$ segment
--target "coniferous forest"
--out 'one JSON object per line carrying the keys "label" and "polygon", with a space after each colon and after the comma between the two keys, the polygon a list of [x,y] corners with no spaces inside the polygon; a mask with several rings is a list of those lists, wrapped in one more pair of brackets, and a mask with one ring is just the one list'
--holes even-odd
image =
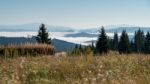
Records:
{"label": "coniferous forest", "polygon": [[110,51],[114,51],[119,53],[122,54],[124,53],[125,54],[135,53],[140,54],[138,53],[143,54],[150,54],[150,48],[149,50],[150,46],[150,42],[149,39],[150,35],[149,31],[145,32],[143,32],[143,30],[139,28],[135,33],[133,38],[129,38],[128,33],[127,34],[126,30],[123,30],[120,36],[119,36],[117,32],[118,31],[114,32],[114,34],[113,38],[108,37],[105,31],[105,29],[102,25],[102,28],[100,29],[98,38],[96,44],[91,43],[91,45],[85,47],[79,46],[76,45],[75,50],[73,51],[78,51],[78,54],[80,51],[80,53],[84,52],[83,49],[88,48],[90,48],[93,52],[93,53],[97,54],[108,53]]}

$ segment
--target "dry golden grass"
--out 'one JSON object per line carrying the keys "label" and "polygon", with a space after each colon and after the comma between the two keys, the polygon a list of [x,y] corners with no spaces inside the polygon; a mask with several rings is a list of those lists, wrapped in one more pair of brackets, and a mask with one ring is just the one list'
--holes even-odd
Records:
{"label": "dry golden grass", "polygon": [[50,45],[44,44],[26,44],[24,45],[15,45],[1,46],[0,49],[0,56],[3,57],[7,58],[10,57],[11,58],[21,56],[33,56],[48,55],[52,55],[54,52],[54,47]]}
{"label": "dry golden grass", "polygon": [[85,56],[78,56],[74,57],[70,56],[64,56],[56,57],[52,56],[34,57],[22,57],[11,59],[0,59],[0,84],[150,84],[150,55],[134,54],[124,55],[120,55],[116,53],[111,53],[99,56],[92,57],[92,53]]}

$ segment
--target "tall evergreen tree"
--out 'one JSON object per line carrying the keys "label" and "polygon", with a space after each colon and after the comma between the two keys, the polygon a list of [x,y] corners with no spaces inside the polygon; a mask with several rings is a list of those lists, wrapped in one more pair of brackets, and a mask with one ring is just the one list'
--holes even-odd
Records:
{"label": "tall evergreen tree", "polygon": [[137,53],[140,53],[144,51],[144,45],[145,39],[144,32],[139,29],[136,33],[135,31],[135,38],[134,36],[135,44],[135,49]]}
{"label": "tall evergreen tree", "polygon": [[109,38],[107,38],[108,40],[108,49],[110,50],[114,50],[113,47],[114,47],[113,44],[113,39]]}
{"label": "tall evergreen tree", "polygon": [[118,33],[116,32],[114,33],[113,42],[113,48],[114,50],[118,50],[118,44],[119,46],[118,37]]}
{"label": "tall evergreen tree", "polygon": [[108,51],[108,42],[107,35],[106,35],[104,27],[102,26],[98,39],[97,43],[96,44],[96,49],[99,54],[103,53],[107,53]]}
{"label": "tall evergreen tree", "polygon": [[38,43],[40,43],[51,44],[51,39],[47,38],[49,37],[49,35],[46,28],[44,24],[41,24],[40,28],[39,26],[39,31],[37,36],[36,39]]}
{"label": "tall evergreen tree", "polygon": [[118,45],[119,49],[119,53],[121,54],[122,53],[129,53],[130,52],[130,48],[129,39],[128,35],[124,29],[122,32],[121,38],[120,36],[119,47]]}
{"label": "tall evergreen tree", "polygon": [[146,53],[150,54],[150,33],[148,32],[147,32],[145,40],[145,53]]}
{"label": "tall evergreen tree", "polygon": [[134,37],[130,42],[130,50],[131,52],[135,52],[136,50],[134,41]]}

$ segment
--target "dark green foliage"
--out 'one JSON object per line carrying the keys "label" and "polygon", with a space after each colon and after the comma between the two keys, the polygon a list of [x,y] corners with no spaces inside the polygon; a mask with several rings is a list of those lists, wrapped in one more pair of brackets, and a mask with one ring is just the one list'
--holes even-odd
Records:
{"label": "dark green foliage", "polygon": [[113,49],[113,50],[117,51],[118,49],[119,42],[118,33],[116,31],[114,34],[113,41],[113,45],[112,43]]}
{"label": "dark green foliage", "polygon": [[129,53],[130,51],[130,47],[128,35],[124,29],[120,38],[119,47],[118,45],[119,49],[118,47],[119,51],[120,55],[122,53]]}
{"label": "dark green foliage", "polygon": [[96,42],[96,47],[97,53],[101,54],[102,53],[107,53],[108,51],[108,42],[107,35],[106,35],[104,27],[102,26],[98,39],[97,44]]}
{"label": "dark green foliage", "polygon": [[88,52],[89,54],[88,50],[90,50],[90,52],[94,53],[95,47],[91,45],[87,46],[84,46],[80,44],[81,45],[76,45],[74,49],[74,50],[71,51],[71,53],[69,53],[72,57],[72,55],[75,56],[82,56],[83,54],[83,56],[87,54]]}
{"label": "dark green foliage", "polygon": [[113,47],[113,39],[108,39],[108,49],[110,50],[114,50]]}
{"label": "dark green foliage", "polygon": [[145,53],[146,53],[150,54],[150,33],[148,32],[147,32],[145,40]]}
{"label": "dark green foliage", "polygon": [[93,41],[91,45],[84,47],[76,45],[75,50],[74,48],[73,52],[75,55],[80,55],[84,54],[82,55],[86,54],[86,51],[89,47],[94,54],[96,53],[100,54],[102,53],[106,53],[109,51],[107,50],[112,50],[119,51],[120,54],[125,53],[129,53],[133,52],[140,53],[146,52],[144,53],[150,53],[150,33],[148,32],[146,36],[146,38],[143,31],[139,29],[139,30],[135,32],[135,34],[134,38],[132,38],[130,42],[127,32],[124,30],[123,30],[121,35],[120,38],[120,40],[116,31],[114,34],[114,35],[113,39],[107,37],[106,33],[105,32],[104,27],[102,27],[100,33],[99,38],[98,36],[98,40],[96,44],[96,46],[95,48]]}
{"label": "dark green foliage", "polygon": [[132,52],[136,52],[135,44],[133,40],[133,38],[130,43],[130,51]]}
{"label": "dark green foliage", "polygon": [[38,43],[51,44],[51,39],[49,39],[49,35],[46,28],[44,24],[40,24],[42,25],[40,26],[38,34],[36,39]]}
{"label": "dark green foliage", "polygon": [[144,32],[139,29],[139,30],[135,32],[135,38],[134,36],[135,44],[135,51],[138,53],[142,53],[144,51],[144,47],[145,39]]}

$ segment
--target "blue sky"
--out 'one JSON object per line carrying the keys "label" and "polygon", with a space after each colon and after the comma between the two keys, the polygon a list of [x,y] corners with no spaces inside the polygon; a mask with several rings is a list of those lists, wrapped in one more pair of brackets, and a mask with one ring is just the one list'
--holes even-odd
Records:
{"label": "blue sky", "polygon": [[18,24],[35,23],[43,23],[51,25],[66,26],[77,28],[82,28],[97,27],[103,25],[114,25],[125,24],[141,26],[150,26],[150,0],[0,0],[0,25],[14,25]]}

